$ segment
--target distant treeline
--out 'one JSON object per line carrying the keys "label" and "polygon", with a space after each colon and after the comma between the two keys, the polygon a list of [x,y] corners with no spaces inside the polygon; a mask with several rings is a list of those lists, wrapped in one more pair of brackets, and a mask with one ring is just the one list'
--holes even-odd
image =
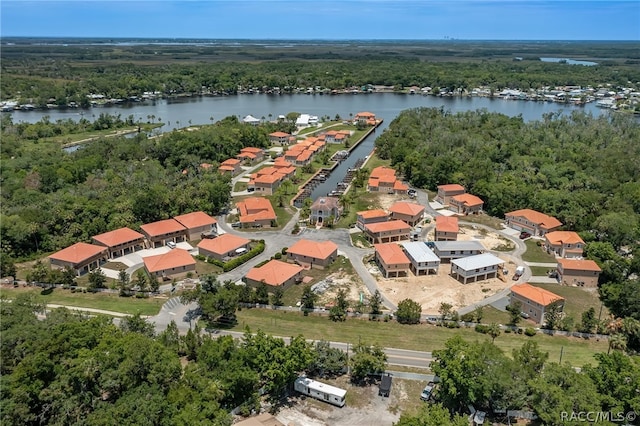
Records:
{"label": "distant treeline", "polygon": [[[89,94],[102,94],[109,98],[125,99],[148,92],[159,92],[164,95],[193,94],[234,94],[240,88],[278,88],[283,91],[291,91],[298,87],[320,87],[335,90],[368,85],[386,85],[400,89],[412,86],[455,89],[470,89],[484,85],[498,91],[506,87],[523,89],[568,85],[625,87],[640,80],[640,47],[639,43],[547,44],[526,44],[489,42],[411,43],[381,43],[361,46],[356,43],[324,44],[311,48],[303,43],[287,48],[246,45],[240,47],[184,45],[163,46],[153,45],[117,46],[111,45],[89,46],[24,45],[4,46],[0,54],[2,61],[2,77],[0,87],[3,99],[17,99],[40,107],[50,103],[66,106],[70,101],[87,107]],[[598,66],[583,66],[541,62],[540,56],[555,56],[596,61]]]}

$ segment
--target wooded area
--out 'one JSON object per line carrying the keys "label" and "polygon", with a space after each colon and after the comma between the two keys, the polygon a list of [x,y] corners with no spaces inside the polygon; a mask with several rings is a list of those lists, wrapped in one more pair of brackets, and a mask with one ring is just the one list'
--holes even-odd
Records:
{"label": "wooded area", "polygon": [[[143,45],[75,44],[72,40],[62,47],[49,39],[44,44],[30,45],[28,39],[15,39],[13,45],[5,45],[0,53],[2,78],[0,88],[3,99],[19,99],[40,107],[50,104],[63,106],[73,102],[80,106],[88,106],[90,94],[101,94],[107,98],[126,99],[148,92],[157,92],[163,96],[210,94],[217,95],[238,93],[239,88],[269,90],[276,88],[285,93],[301,88],[318,87],[334,90],[371,85],[393,86],[396,91],[411,86],[470,90],[475,87],[485,86],[497,91],[507,88],[527,89],[558,86],[625,87],[640,80],[638,44],[631,42],[606,43],[602,42],[547,43],[471,42],[339,42],[315,43],[312,48],[300,42],[292,43],[247,44],[204,46],[185,44],[177,46]],[[565,64],[540,62],[542,56],[570,57],[597,61],[598,66],[573,66]]]}

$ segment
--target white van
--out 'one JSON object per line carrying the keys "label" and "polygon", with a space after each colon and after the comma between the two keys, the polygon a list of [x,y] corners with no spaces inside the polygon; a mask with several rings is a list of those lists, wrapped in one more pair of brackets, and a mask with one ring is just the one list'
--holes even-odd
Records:
{"label": "white van", "polygon": [[165,244],[171,249],[177,248],[176,247],[176,243],[172,241],[170,241]]}

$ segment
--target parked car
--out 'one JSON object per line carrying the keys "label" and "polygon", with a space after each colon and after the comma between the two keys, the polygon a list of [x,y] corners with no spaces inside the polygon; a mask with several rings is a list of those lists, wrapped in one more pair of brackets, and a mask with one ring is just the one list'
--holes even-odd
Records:
{"label": "parked car", "polygon": [[234,228],[239,228],[241,227],[241,223],[239,222],[235,222],[231,224],[231,227]]}
{"label": "parked car", "polygon": [[531,234],[528,232],[523,231],[523,233],[522,231],[519,237],[521,239],[525,239],[531,237]]}
{"label": "parked car", "polygon": [[172,241],[170,241],[165,244],[171,249],[177,248],[176,247],[176,243]]}
{"label": "parked car", "polygon": [[423,401],[427,401],[431,398],[435,385],[434,381],[430,381],[425,387],[422,392],[420,398]]}

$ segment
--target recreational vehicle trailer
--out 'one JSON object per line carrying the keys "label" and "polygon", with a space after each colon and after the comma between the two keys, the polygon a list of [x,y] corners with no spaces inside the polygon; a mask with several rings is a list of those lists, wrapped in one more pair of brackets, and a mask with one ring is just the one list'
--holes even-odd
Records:
{"label": "recreational vehicle trailer", "polygon": [[298,377],[294,383],[294,389],[302,394],[310,396],[322,401],[341,407],[345,406],[345,400],[346,390],[345,390],[304,377]]}

